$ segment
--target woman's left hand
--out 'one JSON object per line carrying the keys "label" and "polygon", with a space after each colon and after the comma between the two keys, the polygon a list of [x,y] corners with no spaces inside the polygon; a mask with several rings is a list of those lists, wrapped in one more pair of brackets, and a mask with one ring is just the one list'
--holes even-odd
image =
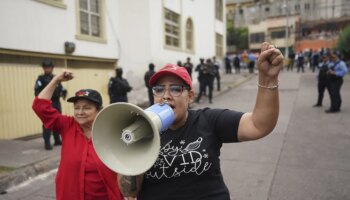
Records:
{"label": "woman's left hand", "polygon": [[266,42],[264,42],[261,47],[261,53],[258,59],[257,63],[257,67],[259,71],[259,74],[266,78],[271,79],[277,79],[277,77],[280,71],[283,67],[283,63],[284,57],[280,51],[280,50],[275,47],[275,46],[270,44]]}

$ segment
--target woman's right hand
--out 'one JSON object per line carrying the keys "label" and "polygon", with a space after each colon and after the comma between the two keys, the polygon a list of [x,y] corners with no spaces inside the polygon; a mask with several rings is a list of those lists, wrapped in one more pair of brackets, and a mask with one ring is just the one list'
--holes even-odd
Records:
{"label": "woman's right hand", "polygon": [[74,77],[72,72],[66,69],[64,69],[61,73],[55,76],[56,80],[60,82],[63,82],[68,81],[73,79]]}
{"label": "woman's right hand", "polygon": [[57,84],[58,84],[63,81],[68,81],[74,78],[73,73],[65,69],[61,72],[61,73],[55,76],[54,77],[46,87],[39,93],[38,97],[42,99],[51,99],[54,92],[56,88]]}

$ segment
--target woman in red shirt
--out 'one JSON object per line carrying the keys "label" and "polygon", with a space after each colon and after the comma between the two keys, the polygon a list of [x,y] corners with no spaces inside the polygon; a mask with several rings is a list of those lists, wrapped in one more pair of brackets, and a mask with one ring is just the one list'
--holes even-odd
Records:
{"label": "woman in red shirt", "polygon": [[76,92],[74,96],[66,101],[74,103],[74,116],[69,116],[63,115],[56,111],[51,105],[51,98],[56,87],[61,82],[73,79],[73,74],[65,69],[61,74],[55,76],[51,81],[39,94],[34,100],[32,108],[43,123],[45,127],[61,133],[62,140],[61,159],[56,178],[56,200],[67,200],[71,199],[78,200],[122,200],[124,199],[119,190],[118,184],[116,180],[116,173],[105,166],[97,156],[92,143],[91,137],[93,121],[102,107],[102,97],[98,91],[90,89],[83,89]]}

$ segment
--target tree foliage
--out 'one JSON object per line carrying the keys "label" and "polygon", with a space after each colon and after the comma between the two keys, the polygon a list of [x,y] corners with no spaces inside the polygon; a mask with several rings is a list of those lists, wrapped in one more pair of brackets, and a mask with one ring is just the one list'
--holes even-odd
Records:
{"label": "tree foliage", "polygon": [[244,27],[245,28],[235,28],[233,22],[230,20],[228,20],[227,27],[227,45],[230,46],[236,46],[236,49],[239,51],[246,50],[249,48],[248,43],[248,28]]}
{"label": "tree foliage", "polygon": [[339,38],[337,42],[337,49],[339,50],[346,60],[349,60],[350,58],[350,26],[348,26],[340,33]]}

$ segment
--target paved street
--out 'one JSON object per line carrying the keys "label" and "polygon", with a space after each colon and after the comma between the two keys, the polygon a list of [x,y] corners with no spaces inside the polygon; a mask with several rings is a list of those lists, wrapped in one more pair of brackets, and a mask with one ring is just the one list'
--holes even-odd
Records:
{"label": "paved street", "polygon": [[[288,72],[283,72],[280,77],[280,116],[277,126],[272,134],[258,141],[248,142],[237,144],[225,144],[222,150],[221,160],[224,177],[231,194],[231,199],[236,200],[326,200],[330,199],[339,200],[350,199],[350,119],[350,76],[346,77],[342,90],[343,103],[342,112],[335,114],[327,114],[323,111],[329,107],[329,96],[325,93],[324,106],[320,108],[311,107],[316,102],[317,95],[315,75],[308,72],[304,74],[299,74]],[[240,86],[215,97],[213,105],[207,103],[204,97],[201,104],[195,104],[194,109],[208,106],[233,109],[241,111],[251,111],[254,104],[257,88],[257,76],[240,85]],[[54,170],[35,179],[10,189],[6,195],[0,195],[0,199],[7,200],[21,199],[26,200],[45,200],[54,199]],[[224,82],[238,75],[223,76]]]}
{"label": "paved street", "polygon": [[[222,152],[222,167],[226,182],[231,193],[231,199],[236,200],[304,200],[308,199],[317,200],[341,200],[350,199],[350,156],[349,152],[350,146],[350,81],[348,76],[343,86],[342,90],[343,104],[341,113],[335,114],[327,114],[323,111],[329,107],[329,96],[326,92],[322,108],[311,107],[316,103],[317,94],[315,74],[308,73],[302,74],[283,72],[280,77],[280,115],[278,124],[273,133],[265,138],[258,141],[224,145]],[[257,79],[253,79],[240,87],[226,94],[214,99],[215,106],[223,108],[228,107],[238,110],[250,111],[254,105]]]}

